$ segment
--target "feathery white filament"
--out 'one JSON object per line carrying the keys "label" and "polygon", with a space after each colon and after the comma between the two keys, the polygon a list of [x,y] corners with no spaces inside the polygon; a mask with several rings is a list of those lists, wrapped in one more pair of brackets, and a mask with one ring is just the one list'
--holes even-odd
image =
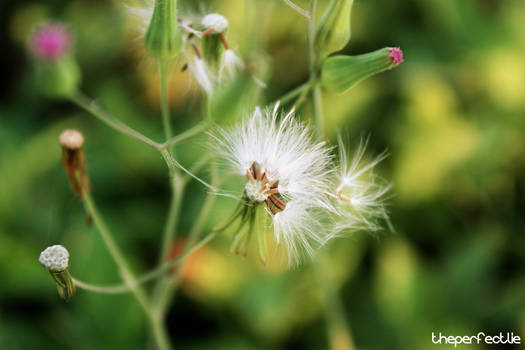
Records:
{"label": "feathery white filament", "polygon": [[213,79],[205,63],[202,59],[198,57],[194,57],[193,61],[188,61],[188,67],[198,84],[204,89],[207,94],[211,93],[213,88],[213,82],[212,84]]}
{"label": "feathery white filament", "polygon": [[234,51],[230,49],[226,49],[222,56],[221,65],[219,71],[219,76],[221,80],[226,78],[233,79],[238,71],[244,67],[243,61],[236,55]]}
{"label": "feathery white filament", "polygon": [[362,141],[351,162],[348,162],[347,154],[343,142],[339,138],[340,156],[341,161],[340,168],[340,181],[335,193],[339,200],[337,210],[340,216],[340,220],[337,224],[337,231],[365,229],[371,231],[378,231],[381,227],[377,219],[387,219],[384,203],[385,194],[389,191],[390,185],[384,184],[384,182],[373,173],[374,167],[380,162],[385,159],[387,155],[383,153],[370,162],[366,163],[363,159],[368,140]]}

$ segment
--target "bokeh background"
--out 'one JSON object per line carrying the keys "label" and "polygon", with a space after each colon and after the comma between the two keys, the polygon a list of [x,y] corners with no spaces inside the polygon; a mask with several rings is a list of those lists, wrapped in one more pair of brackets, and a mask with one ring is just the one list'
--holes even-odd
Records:
{"label": "bokeh background", "polygon": [[[339,130],[357,147],[361,135],[370,135],[369,155],[388,149],[391,156],[379,165],[379,173],[393,183],[389,208],[394,231],[374,236],[359,234],[332,242],[314,262],[286,272],[277,264],[261,267],[253,251],[245,260],[227,252],[231,238],[227,232],[193,255],[184,268],[182,283],[168,317],[168,329],[177,349],[349,349],[341,325],[346,321],[356,349],[420,349],[451,348],[430,343],[432,331],[457,336],[511,331],[525,338],[525,3],[520,0],[399,0],[356,0],[352,13],[352,40],[343,52],[354,55],[386,46],[402,46],[406,61],[400,67],[365,81],[344,95],[324,94],[325,123],[332,141]],[[58,296],[48,273],[37,263],[38,254],[48,245],[62,243],[72,252],[72,274],[93,283],[118,283],[118,274],[95,229],[88,229],[81,204],[72,194],[60,164],[61,151],[56,139],[63,128],[75,127],[85,132],[87,161],[95,199],[137,273],[153,268],[169,199],[167,171],[157,152],[114,132],[69,102],[46,99],[34,87],[31,61],[26,49],[27,37],[35,24],[51,19],[67,22],[76,35],[76,55],[83,72],[82,89],[115,115],[155,139],[162,140],[156,65],[145,55],[136,23],[126,17],[123,2],[102,0],[1,1],[0,6],[1,85],[0,122],[0,349],[142,349],[148,342],[147,323],[131,295],[109,296],[80,291],[67,305]],[[243,55],[264,62],[266,86],[259,103],[271,102],[308,78],[305,20],[278,0],[182,1],[192,12],[220,11],[230,19],[229,40]],[[177,133],[202,120],[202,95],[186,73],[180,73],[181,62],[171,68],[170,99]],[[187,191],[179,236],[183,240],[205,195],[203,187],[193,183]],[[203,154],[197,138],[179,147],[180,161],[189,166]],[[208,228],[230,212],[234,204],[230,199],[217,200]],[[308,121],[311,112],[308,105],[299,112]],[[485,349],[481,344],[458,348]],[[296,2],[306,8],[307,1]]]}

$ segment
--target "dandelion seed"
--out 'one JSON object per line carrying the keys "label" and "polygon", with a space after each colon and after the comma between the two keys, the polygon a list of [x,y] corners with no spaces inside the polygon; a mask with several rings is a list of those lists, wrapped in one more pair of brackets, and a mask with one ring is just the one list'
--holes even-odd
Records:
{"label": "dandelion seed", "polygon": [[334,192],[334,196],[338,201],[337,211],[339,216],[335,232],[362,230],[373,231],[378,231],[381,227],[379,220],[383,219],[388,220],[384,201],[386,193],[390,190],[390,186],[386,184],[372,172],[375,166],[380,162],[386,158],[385,152],[369,162],[364,161],[364,153],[369,140],[362,141],[351,162],[348,162],[347,155],[343,142],[339,138],[340,156],[340,170],[339,183]]}
{"label": "dandelion seed", "polygon": [[244,216],[251,220],[251,207],[266,206],[266,215],[270,216],[274,231],[275,240],[284,246],[290,263],[297,262],[303,251],[312,256],[316,247],[324,244],[330,231],[328,225],[323,225],[321,212],[328,212],[331,208],[330,198],[327,194],[332,185],[331,176],[332,171],[330,149],[325,142],[319,143],[315,142],[309,129],[301,123],[295,120],[293,110],[279,122],[278,103],[273,110],[261,111],[258,107],[253,114],[240,125],[229,130],[219,130],[218,135],[213,135],[217,141],[220,155],[225,158],[236,173],[245,177],[244,194],[247,208]]}

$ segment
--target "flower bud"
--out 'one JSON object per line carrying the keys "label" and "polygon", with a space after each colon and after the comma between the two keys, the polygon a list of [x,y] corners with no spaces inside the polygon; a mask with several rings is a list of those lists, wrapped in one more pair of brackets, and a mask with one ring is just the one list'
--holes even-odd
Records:
{"label": "flower bud", "polygon": [[75,294],[76,290],[71,276],[68,270],[69,262],[69,253],[62,245],[53,245],[42,251],[39,257],[39,261],[42,266],[48,270],[55,281],[57,285],[58,292],[61,298],[67,301]]}
{"label": "flower bud", "polygon": [[364,54],[353,56],[335,56],[327,58],[322,65],[322,71],[321,80],[324,87],[339,93],[344,93],[361,81],[373,75],[393,68],[399,65],[403,61],[402,52],[399,48],[391,48],[387,47],[379,50]]}
{"label": "flower bud", "polygon": [[316,30],[316,42],[321,58],[323,58],[331,54],[344,48],[350,40],[351,36],[351,13],[353,2],[353,0],[331,0],[327,8],[319,20]]}
{"label": "flower bud", "polygon": [[43,24],[35,30],[30,40],[30,50],[35,61],[35,69],[36,83],[39,89],[47,95],[54,97],[66,97],[72,94],[77,88],[80,82],[80,70],[76,62],[71,55],[71,50],[73,39],[72,34],[62,25],[57,23]]}
{"label": "flower bud", "polygon": [[175,58],[181,52],[182,44],[182,37],[179,28],[177,18],[177,0],[155,0],[155,4],[151,20],[145,36],[145,46],[148,52],[153,56],[162,60],[167,60]]}
{"label": "flower bud", "polygon": [[85,163],[85,159],[82,147],[84,140],[82,133],[76,130],[66,130],[61,133],[59,140],[63,150],[62,161],[68,179],[76,195],[80,197],[84,190],[89,190],[89,183],[86,172]]}

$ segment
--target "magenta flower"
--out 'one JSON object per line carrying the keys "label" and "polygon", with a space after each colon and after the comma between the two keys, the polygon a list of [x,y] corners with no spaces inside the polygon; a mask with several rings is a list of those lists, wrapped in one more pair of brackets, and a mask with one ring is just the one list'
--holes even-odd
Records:
{"label": "magenta flower", "polygon": [[63,25],[56,23],[48,23],[50,24],[45,24],[37,28],[31,39],[30,45],[31,50],[37,59],[52,62],[61,58],[66,54],[67,54],[71,46],[72,40],[72,36],[68,30]]}
{"label": "magenta flower", "polygon": [[403,62],[403,53],[400,47],[394,47],[390,49],[390,58],[391,58],[393,63],[397,65]]}

